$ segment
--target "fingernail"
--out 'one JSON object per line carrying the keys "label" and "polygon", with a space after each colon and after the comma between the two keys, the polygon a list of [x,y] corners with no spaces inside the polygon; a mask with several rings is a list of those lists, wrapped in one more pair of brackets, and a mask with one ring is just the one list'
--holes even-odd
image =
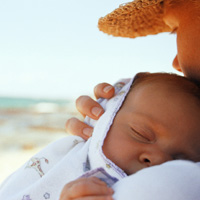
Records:
{"label": "fingernail", "polygon": [[83,130],[83,134],[89,137],[93,136],[92,135],[93,129],[91,128],[84,128]]}
{"label": "fingernail", "polygon": [[114,87],[110,86],[105,86],[107,87],[104,87],[103,91],[106,93],[107,93]]}
{"label": "fingernail", "polygon": [[93,107],[91,111],[94,116],[98,117],[102,111],[102,109],[98,107]]}

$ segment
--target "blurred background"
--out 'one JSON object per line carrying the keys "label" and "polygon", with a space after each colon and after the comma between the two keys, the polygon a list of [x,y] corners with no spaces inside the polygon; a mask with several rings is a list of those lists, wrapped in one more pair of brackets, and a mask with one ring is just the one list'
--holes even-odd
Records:
{"label": "blurred background", "polygon": [[0,182],[27,159],[49,143],[59,138],[67,136],[65,129],[65,123],[68,118],[72,116],[80,117],[76,111],[74,100],[82,94],[93,95],[93,87],[100,82],[106,82],[113,83],[120,78],[131,77],[137,72],[146,71],[154,72],[158,71],[175,72],[172,67],[172,61],[176,54],[176,36],[168,33],[134,39],[120,38],[115,38],[102,33],[98,30],[97,25],[98,19],[127,1],[121,0],[102,0],[98,1],[90,0],[17,0],[0,0],[0,156],[1,160],[0,165]]}

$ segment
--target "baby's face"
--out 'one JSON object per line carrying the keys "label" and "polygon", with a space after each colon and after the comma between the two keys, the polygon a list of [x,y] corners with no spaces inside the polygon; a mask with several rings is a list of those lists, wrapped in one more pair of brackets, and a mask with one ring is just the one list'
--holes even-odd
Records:
{"label": "baby's face", "polygon": [[122,107],[117,114],[115,118],[112,126],[105,140],[103,147],[104,154],[117,165],[125,171],[129,175],[134,173],[141,169],[163,163],[170,160],[181,159],[200,161],[200,127],[199,123],[200,115],[200,109],[193,98],[179,92],[178,93],[173,88],[163,81],[159,82],[146,84],[147,83],[141,83],[131,90],[126,99]]}

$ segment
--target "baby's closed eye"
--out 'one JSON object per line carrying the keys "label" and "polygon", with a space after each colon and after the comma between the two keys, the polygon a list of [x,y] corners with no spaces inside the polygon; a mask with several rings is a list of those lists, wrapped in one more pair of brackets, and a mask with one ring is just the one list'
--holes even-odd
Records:
{"label": "baby's closed eye", "polygon": [[146,143],[152,143],[152,139],[149,134],[141,131],[141,132],[136,130],[135,128],[131,127],[131,136],[136,140],[139,142]]}

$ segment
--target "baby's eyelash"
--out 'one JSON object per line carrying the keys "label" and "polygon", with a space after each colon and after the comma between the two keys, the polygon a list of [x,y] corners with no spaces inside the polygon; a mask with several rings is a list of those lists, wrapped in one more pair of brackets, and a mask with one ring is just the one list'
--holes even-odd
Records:
{"label": "baby's eyelash", "polygon": [[136,139],[140,141],[141,142],[146,142],[144,143],[148,142],[147,143],[151,142],[150,139],[137,131],[135,129],[131,128],[132,132],[133,131],[135,137],[136,135]]}
{"label": "baby's eyelash", "polygon": [[173,29],[170,34],[176,34],[178,29],[177,27]]}

